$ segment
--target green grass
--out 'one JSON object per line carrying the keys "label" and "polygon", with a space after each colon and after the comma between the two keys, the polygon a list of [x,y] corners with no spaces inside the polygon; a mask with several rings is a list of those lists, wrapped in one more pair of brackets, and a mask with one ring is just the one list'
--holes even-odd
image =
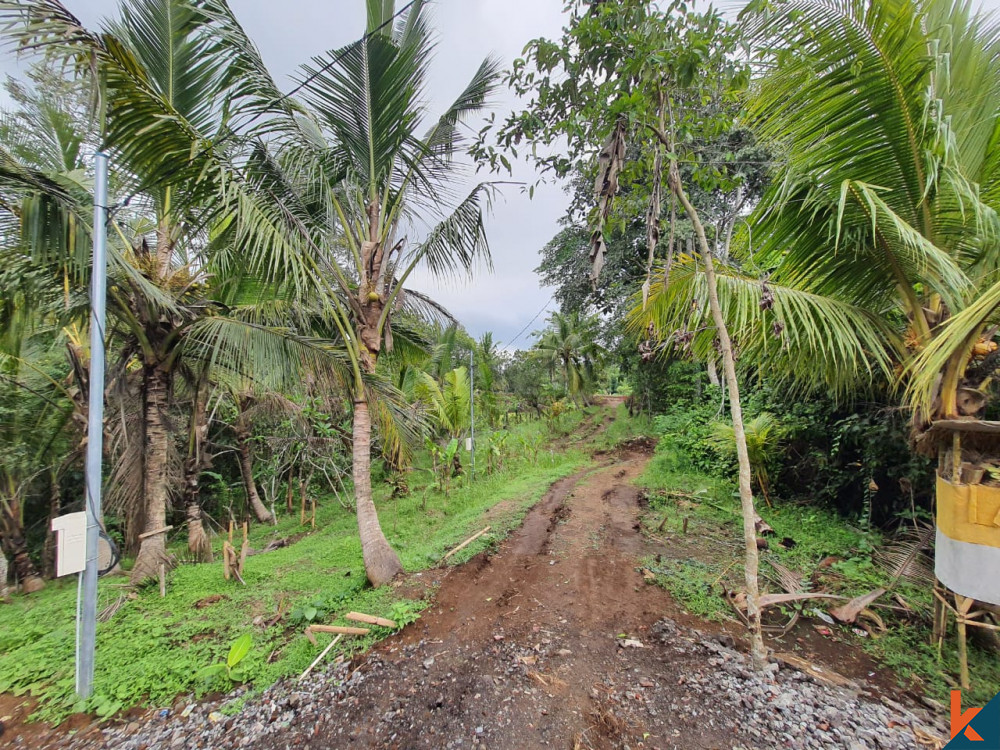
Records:
{"label": "green grass", "polygon": [[[225,660],[231,642],[245,633],[252,633],[253,648],[239,667],[243,678],[259,690],[282,677],[303,671],[320,650],[303,636],[304,622],[292,623],[287,613],[296,606],[320,601],[331,613],[319,622],[347,624],[336,617],[354,609],[384,616],[400,611],[391,586],[373,590],[366,583],[354,516],[330,497],[318,502],[316,531],[300,526],[297,514],[282,517],[277,526],[252,526],[250,547],[261,550],[272,539],[308,532],[292,545],[247,558],[244,575],[247,585],[223,580],[221,558],[209,564],[183,564],[170,573],[166,597],[161,598],[155,585],[140,590],[110,621],[99,625],[94,697],[83,706],[75,704],[73,650],[76,579],[53,582],[39,595],[13,597],[11,602],[0,606],[0,691],[37,697],[39,704],[33,718],[56,720],[81,707],[105,716],[133,705],[165,706],[181,695],[227,688],[224,679],[208,685],[196,676],[200,669]],[[389,500],[387,486],[378,488],[378,506],[383,529],[410,573],[434,566],[447,550],[479,529],[484,513],[505,500],[504,511],[490,516],[492,531],[449,560],[457,564],[502,538],[554,481],[584,465],[587,458],[579,452],[522,451],[524,457],[509,459],[504,471],[487,477],[480,470],[474,483],[457,482],[449,497],[423,491],[426,482],[415,472],[409,495]],[[120,577],[100,581],[100,601],[102,608],[127,592]],[[389,632],[375,627],[369,636],[342,640],[344,652],[363,650]],[[537,423],[527,423],[512,430],[517,434],[538,432]],[[284,604],[285,616],[272,627],[264,628]],[[219,595],[223,599],[206,605],[205,599]]]}
{"label": "green grass", "polygon": [[[657,576],[657,581],[689,612],[708,619],[723,620],[734,615],[722,596],[722,584],[731,590],[743,589],[742,522],[735,482],[704,475],[696,471],[671,441],[663,441],[638,482],[650,495],[650,508],[643,522],[651,534],[664,522],[662,533],[671,534],[675,545],[690,539],[690,548],[678,547],[676,556],[643,561]],[[872,552],[885,541],[879,532],[865,530],[839,515],[813,505],[777,500],[774,509],[758,504],[758,512],[776,530],[768,550],[761,552],[761,579],[767,591],[779,592],[771,562],[776,562],[809,578],[826,557],[835,557],[839,560],[821,572],[819,589],[851,598],[891,584],[888,575],[872,563]],[[958,675],[957,643],[953,626],[940,654],[930,642],[930,618],[901,618],[897,613],[876,607],[888,630],[878,638],[855,639],[869,654],[895,671],[904,687],[912,686],[945,703]],[[969,653],[973,687],[964,700],[970,705],[983,705],[1000,691],[1000,662],[993,653],[982,650],[970,642]],[[929,614],[931,607],[931,591],[899,582],[892,589],[913,606]],[[729,544],[718,547],[699,541],[701,534]],[[669,494],[673,491],[696,496],[696,501]],[[795,543],[787,549],[778,544],[786,537]],[[689,523],[687,538],[681,534],[685,517]],[[815,605],[804,603],[806,611]]]}
{"label": "green grass", "polygon": [[596,445],[603,448],[608,449],[633,439],[641,437],[652,437],[654,433],[652,421],[649,417],[643,414],[632,416],[628,414],[628,409],[623,403],[616,407],[615,420],[597,437]]}

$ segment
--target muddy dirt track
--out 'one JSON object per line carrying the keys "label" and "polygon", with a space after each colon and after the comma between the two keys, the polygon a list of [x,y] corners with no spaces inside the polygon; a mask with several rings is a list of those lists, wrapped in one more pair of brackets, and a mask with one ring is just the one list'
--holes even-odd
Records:
{"label": "muddy dirt track", "polygon": [[[376,650],[362,669],[374,669],[348,705],[306,730],[310,746],[393,747],[444,747],[465,736],[463,744],[503,748],[605,746],[602,735],[616,746],[625,732],[607,695],[618,685],[676,677],[679,664],[648,669],[648,680],[637,680],[619,635],[644,642],[650,628],[671,606],[664,591],[645,584],[637,568],[639,558],[652,552],[639,531],[641,493],[631,484],[646,463],[648,446],[603,456],[603,465],[557,482],[495,555],[481,554],[444,574],[432,608],[414,625]],[[295,746],[307,737],[277,736],[269,747]]]}
{"label": "muddy dirt track", "polygon": [[[726,633],[691,630],[666,592],[643,581],[638,562],[659,549],[640,532],[643,497],[633,482],[647,463],[652,446],[642,441],[598,457],[599,466],[557,482],[493,556],[483,553],[443,574],[432,606],[417,623],[377,647],[334,694],[328,708],[273,734],[256,748],[369,748],[643,748],[914,747],[912,732],[883,730],[894,723],[883,705],[871,731],[845,723],[842,730],[819,718],[816,742],[796,737],[796,723],[783,735],[785,715],[756,703],[761,679],[748,673]],[[761,695],[766,705],[782,695],[787,709],[804,697],[823,710],[826,701],[776,688],[772,679]],[[778,721],[755,726],[752,714],[762,710],[778,714]],[[722,664],[733,674],[729,684],[716,678]],[[910,720],[895,717],[901,728]]]}

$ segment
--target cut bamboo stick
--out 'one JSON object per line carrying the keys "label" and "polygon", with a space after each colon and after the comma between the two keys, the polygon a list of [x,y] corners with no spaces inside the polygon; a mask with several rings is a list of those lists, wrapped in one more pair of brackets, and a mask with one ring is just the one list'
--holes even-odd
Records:
{"label": "cut bamboo stick", "polygon": [[351,612],[345,615],[345,619],[394,629],[398,626],[395,621],[363,613]]}
{"label": "cut bamboo stick", "polygon": [[452,555],[456,553],[489,531],[492,527],[488,526],[483,529],[454,548],[443,557],[442,561],[447,559]]}
{"label": "cut bamboo stick", "polygon": [[778,661],[809,675],[818,681],[824,684],[837,687],[853,689],[857,689],[857,683],[831,670],[819,668],[804,659],[788,653],[775,653],[774,658]]}
{"label": "cut bamboo stick", "polygon": [[320,654],[304,672],[300,675],[299,680],[304,679],[320,662],[343,636],[342,634],[338,634],[324,650]]}
{"label": "cut bamboo stick", "polygon": [[367,628],[347,627],[339,626],[317,625],[311,625],[306,628],[307,634],[310,632],[321,632],[348,635],[366,635],[371,631]]}

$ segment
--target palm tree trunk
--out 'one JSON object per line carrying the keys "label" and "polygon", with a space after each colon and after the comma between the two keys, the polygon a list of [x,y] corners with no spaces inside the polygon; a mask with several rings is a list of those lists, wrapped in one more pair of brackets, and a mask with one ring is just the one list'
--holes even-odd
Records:
{"label": "palm tree trunk", "polygon": [[751,469],[746,442],[738,381],[736,373],[732,342],[720,306],[712,254],[699,215],[689,200],[682,186],[676,162],[671,162],[669,177],[670,186],[692,221],[699,244],[704,264],[711,312],[721,344],[724,375],[728,386],[730,406],[739,467],[738,477],[744,529],[745,557],[745,581],[747,589],[747,608],[750,625],[752,663],[755,669],[762,670],[766,665],[766,650],[763,643],[759,605],[759,585],[758,581],[759,559],[756,529],[757,514],[754,505],[751,484]]}
{"label": "palm tree trunk", "polygon": [[8,576],[8,563],[4,552],[0,544],[0,600],[5,599],[8,594],[8,586],[7,582]]}
{"label": "palm tree trunk", "polygon": [[198,562],[210,562],[214,559],[210,540],[204,528],[203,515],[200,503],[200,491],[196,488],[193,494],[186,493],[185,504],[185,509],[188,531],[188,550]]}
{"label": "palm tree trunk", "polygon": [[[50,473],[49,514],[47,528],[52,529],[52,521],[58,517],[61,509],[61,495],[58,471],[54,469]],[[45,575],[55,577],[56,567],[55,534],[48,533],[45,538],[42,551],[42,567]]]}
{"label": "palm tree trunk", "polygon": [[209,463],[205,446],[209,427],[207,408],[208,390],[207,371],[203,371],[195,384],[190,420],[188,442],[188,454],[184,464],[183,498],[188,530],[188,550],[198,562],[208,562],[212,560],[213,555],[210,541],[204,527],[203,514],[200,502],[200,476]]}
{"label": "palm tree trunk", "polygon": [[22,591],[26,594],[34,593],[44,588],[45,583],[31,559],[24,533],[23,525],[17,508],[4,507],[0,511],[0,529],[3,535],[1,540],[4,551],[11,556],[11,561],[15,574],[21,585]]}
{"label": "palm tree trunk", "polygon": [[245,430],[237,430],[236,435],[240,467],[247,499],[257,520],[261,523],[275,523],[274,516],[261,500],[253,475],[252,457],[249,436]]}
{"label": "palm tree trunk", "polygon": [[199,480],[203,465],[202,461],[196,457],[189,457],[185,463],[184,478],[184,496],[183,501],[187,523],[188,533],[188,550],[198,562],[210,562],[213,558],[211,543],[204,526],[202,509],[200,503],[200,484]]}
{"label": "palm tree trunk", "polygon": [[172,374],[155,365],[145,367],[144,378],[145,465],[144,470],[145,518],[144,533],[149,535],[143,538],[129,580],[134,584],[158,575],[160,565],[169,562],[166,547],[165,532],[157,533],[166,526],[166,515],[168,504],[168,455],[170,434],[167,422],[167,412]]}
{"label": "palm tree trunk", "polygon": [[371,421],[368,403],[363,394],[354,401],[352,464],[359,532],[366,574],[372,585],[377,587],[389,582],[403,571],[399,558],[386,539],[380,526],[372,495],[371,478]]}
{"label": "palm tree trunk", "polygon": [[715,360],[710,357],[707,361],[707,371],[710,384],[717,387],[721,386],[721,382],[719,377]]}

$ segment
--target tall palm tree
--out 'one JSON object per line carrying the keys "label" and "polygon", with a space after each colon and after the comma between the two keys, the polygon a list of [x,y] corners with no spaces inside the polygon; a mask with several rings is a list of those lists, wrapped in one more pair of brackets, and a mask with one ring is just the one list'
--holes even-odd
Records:
{"label": "tall palm tree", "polygon": [[[1000,123],[995,105],[1000,94],[1000,27],[959,0],[933,0],[899,3],[888,0],[800,0],[776,6],[752,3],[744,15],[750,31],[771,64],[753,91],[747,113],[760,136],[781,146],[771,187],[750,219],[753,243],[744,231],[736,262],[719,269],[719,290],[728,323],[745,360],[798,383],[849,392],[876,379],[907,384],[918,428],[934,417],[959,415],[962,389],[977,390],[981,384],[968,364],[990,348],[979,341],[998,318],[1000,291],[994,281],[1000,262]],[[706,282],[694,263],[682,258],[672,269],[669,284],[656,284],[651,297],[652,318],[670,330],[700,331],[705,315],[691,304]],[[710,352],[711,338],[696,332],[691,345],[700,353]]]}
{"label": "tall palm tree", "polygon": [[581,397],[586,401],[587,395],[593,386],[597,368],[603,360],[604,350],[597,341],[599,334],[597,318],[584,316],[578,312],[566,313],[555,312],[550,315],[548,328],[543,331],[534,347],[539,356],[549,367],[552,372],[561,371],[568,394],[573,398]]}
{"label": "tall palm tree", "polygon": [[280,243],[294,251],[305,247],[330,285],[327,314],[329,323],[344,343],[353,374],[349,384],[353,405],[353,476],[362,549],[367,576],[373,585],[382,585],[403,570],[400,561],[383,534],[372,497],[370,459],[373,414],[385,426],[389,404],[376,397],[375,388],[382,380],[376,370],[381,353],[393,349],[393,318],[399,310],[428,306],[428,300],[406,288],[412,272],[421,265],[437,277],[471,273],[477,265],[491,262],[481,214],[493,191],[489,184],[474,184],[463,199],[454,194],[463,180],[463,166],[458,157],[465,145],[464,120],[481,111],[498,78],[498,64],[485,60],[458,99],[439,116],[428,121],[424,107],[424,86],[433,45],[426,21],[425,2],[416,0],[400,15],[390,0],[367,0],[367,35],[349,46],[318,57],[302,69],[300,87],[305,104],[301,131],[263,146],[254,165],[257,200],[241,206],[238,226],[247,240]]}
{"label": "tall palm tree", "polygon": [[475,348],[476,369],[474,373],[475,378],[479,385],[479,398],[482,411],[490,427],[495,427],[498,417],[498,411],[495,381],[501,365],[501,356],[491,332],[486,331],[481,337]]}
{"label": "tall palm tree", "polygon": [[[302,287],[303,263],[263,243],[237,242],[233,219],[236,191],[245,188],[231,164],[249,132],[238,132],[228,112],[288,114],[257,53],[224,2],[213,0],[124,0],[119,20],[109,23],[102,33],[91,33],[56,0],[0,5],[23,50],[42,48],[63,54],[71,61],[87,60],[97,72],[103,99],[102,147],[110,152],[122,204],[110,230],[108,308],[124,389],[134,388],[141,431],[131,433],[114,474],[119,503],[132,510],[131,537],[143,531],[132,575],[133,582],[155,574],[167,558],[164,534],[170,489],[171,429],[168,416],[178,375],[195,372],[206,365],[260,373],[287,374],[321,348],[294,336],[295,315],[287,315],[275,326],[273,299],[285,301]],[[81,285],[87,277],[87,243],[66,229],[87,228],[90,198],[22,180],[28,191],[21,214],[23,241],[41,261],[50,262]]]}

